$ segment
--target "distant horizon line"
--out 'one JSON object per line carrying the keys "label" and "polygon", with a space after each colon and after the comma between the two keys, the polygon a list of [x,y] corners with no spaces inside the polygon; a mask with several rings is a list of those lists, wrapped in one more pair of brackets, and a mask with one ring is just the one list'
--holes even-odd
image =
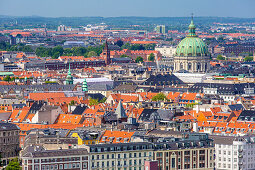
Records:
{"label": "distant horizon line", "polygon": [[[8,15],[0,14],[0,17],[32,17],[49,18],[87,18],[85,17],[90,18],[94,17],[101,18],[125,18],[123,17],[129,18],[133,17],[148,18],[191,18],[191,16],[54,16],[46,16],[32,15],[22,16]],[[246,19],[255,19],[255,17],[244,17],[228,16],[192,16],[195,18],[204,18],[208,17],[215,18],[229,18]]]}

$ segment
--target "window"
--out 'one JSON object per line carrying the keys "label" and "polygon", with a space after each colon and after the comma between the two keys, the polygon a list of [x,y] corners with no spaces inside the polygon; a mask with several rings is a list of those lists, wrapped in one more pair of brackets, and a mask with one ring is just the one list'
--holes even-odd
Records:
{"label": "window", "polygon": [[68,164],[64,164],[64,169],[68,169]]}
{"label": "window", "polygon": [[59,169],[63,169],[63,164],[59,164]]}
{"label": "window", "polygon": [[172,164],[172,168],[175,168],[176,164],[175,166],[175,158],[172,158],[172,162],[171,160]]}

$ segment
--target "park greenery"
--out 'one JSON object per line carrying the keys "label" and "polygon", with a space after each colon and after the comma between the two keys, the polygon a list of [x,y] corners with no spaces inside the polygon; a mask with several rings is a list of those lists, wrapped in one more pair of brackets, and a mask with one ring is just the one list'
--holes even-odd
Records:
{"label": "park greenery", "polygon": [[168,101],[168,100],[165,94],[163,93],[158,93],[158,94],[152,97],[152,101],[166,101],[164,100]]}
{"label": "park greenery", "polygon": [[244,59],[245,62],[248,62],[253,61],[253,57],[251,56],[246,56]]}
{"label": "park greenery", "polygon": [[6,167],[5,170],[21,170],[20,162],[19,162],[18,158],[13,158],[15,159],[12,159]]}
{"label": "park greenery", "polygon": [[89,99],[89,104],[90,106],[97,105],[100,103],[104,103],[106,100],[106,98],[104,98],[99,101],[98,99],[90,98]]}
{"label": "park greenery", "polygon": [[225,60],[225,59],[222,55],[218,55],[217,58],[217,60]]}
{"label": "park greenery", "polygon": [[135,44],[125,43],[125,44],[121,46],[121,49],[137,50],[154,50],[156,46],[156,44],[145,44],[147,45]]}

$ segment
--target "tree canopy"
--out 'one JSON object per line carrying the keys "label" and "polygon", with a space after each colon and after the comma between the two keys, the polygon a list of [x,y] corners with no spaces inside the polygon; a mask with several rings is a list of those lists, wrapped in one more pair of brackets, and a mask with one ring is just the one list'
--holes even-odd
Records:
{"label": "tree canopy", "polygon": [[99,103],[98,99],[89,98],[89,105],[91,106],[96,105],[100,104]]}
{"label": "tree canopy", "polygon": [[13,158],[15,159],[12,159],[6,167],[5,170],[21,170],[21,168],[18,158]]}
{"label": "tree canopy", "polygon": [[248,62],[253,61],[253,57],[251,56],[246,56],[244,59],[244,61]]}
{"label": "tree canopy", "polygon": [[152,53],[151,53],[148,58],[149,61],[154,61],[155,59],[155,55]]}
{"label": "tree canopy", "polygon": [[142,57],[140,56],[138,56],[135,60],[136,63],[141,63],[139,62],[143,63],[144,61]]}
{"label": "tree canopy", "polygon": [[222,55],[218,55],[217,58],[217,60],[225,60],[225,59]]}
{"label": "tree canopy", "polygon": [[168,100],[165,94],[163,93],[158,93],[158,94],[152,97],[152,101],[161,101]]}
{"label": "tree canopy", "polygon": [[91,51],[87,53],[89,54],[86,56],[91,57],[97,56],[97,53],[95,51]]}
{"label": "tree canopy", "polygon": [[123,54],[119,57],[122,58],[129,58],[129,56],[125,54]]}

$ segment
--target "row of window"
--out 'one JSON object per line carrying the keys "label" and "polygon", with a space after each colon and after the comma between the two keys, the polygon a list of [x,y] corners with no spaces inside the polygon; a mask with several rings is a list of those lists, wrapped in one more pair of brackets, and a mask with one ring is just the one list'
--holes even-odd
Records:
{"label": "row of window", "polygon": [[[152,156],[152,154],[150,151],[148,155],[147,152],[142,153],[144,154],[140,153],[133,153],[125,154],[127,153],[121,154],[117,154],[117,157],[116,158],[135,158],[140,157],[144,156],[142,157]],[[91,159],[93,160],[95,159],[99,160],[100,159],[104,160],[102,159],[115,159],[115,155],[116,154],[108,154],[107,155],[103,155],[99,156],[101,155],[94,156],[96,155],[92,155]]]}
{"label": "row of window", "polygon": [[[139,166],[144,164],[144,161],[146,161],[146,159],[142,160],[143,159],[137,159],[139,160],[135,160],[123,161],[124,162],[120,161],[116,161],[118,167],[119,166],[136,166],[140,165]],[[92,167],[103,167],[107,166],[107,167],[111,166],[115,166],[115,161],[103,161],[101,162],[92,162]]]}
{"label": "row of window", "polygon": [[[80,168],[80,163],[72,163],[68,164],[63,164],[47,165],[42,165],[42,168],[40,169],[45,170],[49,170],[64,169],[73,169]],[[85,169],[87,168],[87,163],[83,163],[82,167]],[[34,169],[37,170],[39,170],[39,166],[37,165],[35,165]]]}

